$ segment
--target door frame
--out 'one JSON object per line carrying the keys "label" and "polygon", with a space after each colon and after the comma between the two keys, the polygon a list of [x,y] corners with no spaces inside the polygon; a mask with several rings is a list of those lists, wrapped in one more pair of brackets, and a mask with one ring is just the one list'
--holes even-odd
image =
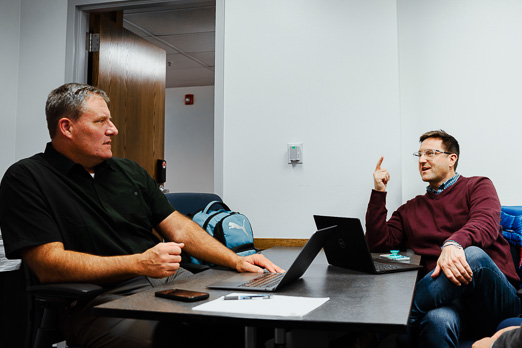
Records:
{"label": "door frame", "polygon": [[[166,0],[114,0],[107,2],[107,0],[68,0],[67,17],[66,43],[65,82],[72,82],[87,83],[87,69],[86,34],[89,30],[89,12],[102,10],[115,11],[145,6],[150,7],[176,3],[180,1]],[[224,38],[225,0],[216,0],[215,74],[214,91],[214,186],[214,192],[223,197],[224,120]],[[192,0],[196,2],[205,0]]]}

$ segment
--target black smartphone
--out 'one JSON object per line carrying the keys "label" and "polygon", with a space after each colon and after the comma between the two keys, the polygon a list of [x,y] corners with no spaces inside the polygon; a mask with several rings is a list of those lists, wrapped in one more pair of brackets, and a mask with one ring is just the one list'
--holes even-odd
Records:
{"label": "black smartphone", "polygon": [[172,289],[168,290],[159,291],[155,292],[155,296],[174,300],[188,302],[192,302],[202,300],[209,298],[209,294],[205,292],[192,291],[188,290],[176,289]]}

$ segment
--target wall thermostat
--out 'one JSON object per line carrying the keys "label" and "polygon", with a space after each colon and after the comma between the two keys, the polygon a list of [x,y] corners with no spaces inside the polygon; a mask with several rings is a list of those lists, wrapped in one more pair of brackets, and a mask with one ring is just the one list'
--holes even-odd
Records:
{"label": "wall thermostat", "polygon": [[291,164],[302,164],[303,152],[303,144],[301,143],[299,144],[287,144],[288,150],[288,163]]}

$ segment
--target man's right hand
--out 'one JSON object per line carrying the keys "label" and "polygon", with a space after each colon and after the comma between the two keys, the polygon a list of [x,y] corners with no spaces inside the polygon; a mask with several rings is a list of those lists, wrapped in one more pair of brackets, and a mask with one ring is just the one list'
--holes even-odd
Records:
{"label": "man's right hand", "polygon": [[167,277],[176,273],[180,266],[181,258],[180,254],[184,245],[183,243],[167,242],[165,243],[160,243],[140,254],[139,264],[141,268],[141,274],[153,278],[162,278]]}
{"label": "man's right hand", "polygon": [[380,167],[383,161],[383,157],[381,156],[380,160],[378,162],[375,170],[373,175],[374,179],[374,182],[375,190],[383,192],[386,191],[387,183],[388,183],[390,179],[390,175],[386,169]]}

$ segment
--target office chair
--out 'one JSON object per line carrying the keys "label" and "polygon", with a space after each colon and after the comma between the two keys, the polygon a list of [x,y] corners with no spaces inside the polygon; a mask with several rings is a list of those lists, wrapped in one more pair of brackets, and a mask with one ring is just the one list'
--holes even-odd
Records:
{"label": "office chair", "polygon": [[212,193],[202,193],[182,192],[177,193],[166,193],[166,196],[169,202],[178,212],[191,218],[197,212],[205,207],[209,203],[213,201],[223,202],[220,196],[216,194]]}
{"label": "office chair", "polygon": [[[182,192],[178,193],[166,193],[166,196],[172,206],[180,213],[190,218],[199,211],[205,208],[207,204],[213,201],[223,202],[219,195],[212,193],[203,193]],[[191,259],[186,254],[182,253],[182,257],[181,266],[193,273],[198,273],[210,268],[209,266],[205,265],[196,264],[185,261]]]}
{"label": "office chair", "polygon": [[59,317],[61,312],[74,303],[83,301],[87,301],[93,298],[104,290],[101,286],[88,283],[71,283],[39,284],[37,278],[27,266],[23,264],[23,267],[26,274],[26,279],[28,299],[29,303],[28,307],[28,326],[25,347],[42,348],[51,348],[54,344],[64,340],[60,327],[60,322]]}
{"label": "office chair", "polygon": [[[511,256],[513,260],[517,273],[521,278],[521,286],[522,284],[522,269],[521,265],[522,249],[522,206],[501,206],[501,224],[504,236],[509,243],[510,247]],[[510,318],[506,319],[499,324],[497,331],[507,326],[514,325],[516,322],[519,326],[521,322],[521,317],[516,318]],[[467,339],[459,343],[459,348],[469,348],[477,340],[484,337],[477,337],[479,338]],[[517,292],[522,301],[522,288],[519,288]]]}
{"label": "office chair", "polygon": [[501,223],[503,230],[503,235],[510,245],[512,258],[518,274],[521,278],[521,282],[520,287],[522,287],[522,269],[521,265],[522,249],[522,206],[501,206]]}

